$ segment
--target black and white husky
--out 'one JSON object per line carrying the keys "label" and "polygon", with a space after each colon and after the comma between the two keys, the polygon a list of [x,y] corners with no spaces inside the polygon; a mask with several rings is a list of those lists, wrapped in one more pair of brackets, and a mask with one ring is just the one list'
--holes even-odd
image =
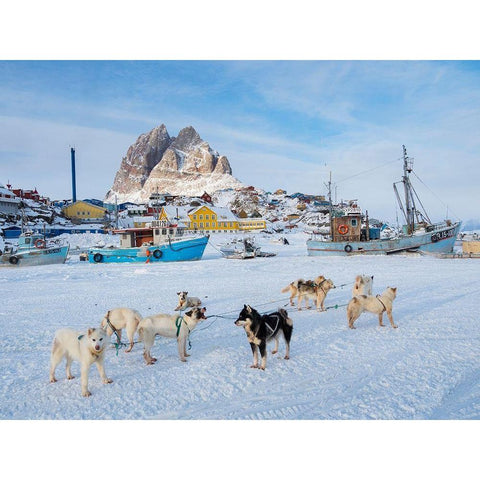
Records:
{"label": "black and white husky", "polygon": [[[275,340],[275,346],[272,354],[277,353],[279,344],[278,339],[279,334],[282,333],[284,337],[286,345],[286,350],[285,359],[289,359],[289,346],[292,334],[293,327],[293,323],[284,309],[280,309],[276,312],[270,314],[262,315],[253,308],[245,304],[236,321],[235,325],[244,327],[249,342],[253,353],[253,363],[250,368],[259,368],[263,370],[266,368],[266,358],[267,360],[266,345],[269,340]],[[260,367],[258,364],[258,357],[257,346],[260,351],[262,361]]]}

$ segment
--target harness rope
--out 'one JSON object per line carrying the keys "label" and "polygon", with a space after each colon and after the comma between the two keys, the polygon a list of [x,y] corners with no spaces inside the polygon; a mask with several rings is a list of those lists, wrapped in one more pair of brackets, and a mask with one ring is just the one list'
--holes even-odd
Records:
{"label": "harness rope", "polygon": [[376,297],[378,301],[382,304],[383,308],[382,314],[384,310],[385,311],[386,311],[386,307],[385,305],[380,298],[380,295],[377,295]]}
{"label": "harness rope", "polygon": [[116,350],[116,356],[118,356],[119,348],[122,342],[120,341],[120,337],[117,330],[114,326],[110,321],[109,319],[110,311],[108,311],[106,318],[107,324],[112,330],[115,334],[117,338],[117,343],[114,343]]}

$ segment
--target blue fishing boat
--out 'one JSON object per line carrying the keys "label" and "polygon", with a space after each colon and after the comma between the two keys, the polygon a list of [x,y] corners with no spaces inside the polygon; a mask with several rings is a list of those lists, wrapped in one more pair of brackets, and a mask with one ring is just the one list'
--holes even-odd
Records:
{"label": "blue fishing boat", "polygon": [[112,232],[120,235],[120,247],[89,248],[87,255],[90,263],[131,262],[150,263],[201,260],[208,241],[209,236],[186,236],[185,229],[174,225],[167,225],[160,221],[154,221],[151,227],[122,229]]}
{"label": "blue fishing boat", "polygon": [[49,241],[41,234],[35,234],[31,232],[25,232],[20,235],[18,239],[18,247],[6,247],[0,258],[0,265],[5,266],[31,266],[53,264],[60,264],[66,261],[69,250],[69,245],[60,243],[59,241]]}
{"label": "blue fishing boat", "polygon": [[352,209],[348,212],[334,209],[331,202],[331,182],[329,182],[330,214],[330,235],[324,235],[314,234],[307,242],[307,252],[309,256],[340,255],[385,254],[393,254],[403,252],[417,252],[429,254],[443,254],[452,252],[454,244],[461,227],[461,222],[453,222],[449,220],[438,223],[432,223],[424,209],[410,181],[410,174],[413,170],[413,162],[407,155],[405,146],[403,146],[403,176],[401,181],[396,183],[403,183],[405,198],[404,203],[401,200],[395,183],[394,190],[401,210],[404,215],[406,223],[403,227],[401,232],[390,238],[380,238],[380,230],[369,228],[368,214],[363,216],[359,209]]}

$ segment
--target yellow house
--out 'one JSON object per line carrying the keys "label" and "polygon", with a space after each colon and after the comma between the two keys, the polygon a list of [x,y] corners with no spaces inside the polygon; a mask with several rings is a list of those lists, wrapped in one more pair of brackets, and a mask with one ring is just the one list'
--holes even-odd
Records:
{"label": "yellow house", "polygon": [[185,226],[188,230],[201,231],[207,233],[223,233],[239,231],[261,230],[266,228],[266,221],[260,218],[237,218],[230,210],[226,208],[202,205],[189,211],[182,208],[170,207],[163,207],[158,216],[158,220],[166,222],[170,224],[177,224],[181,226]]}
{"label": "yellow house", "polygon": [[244,219],[239,219],[238,223],[239,227],[239,230],[245,231],[262,230],[266,228],[266,222],[264,219],[258,218],[246,218]]}
{"label": "yellow house", "polygon": [[87,202],[82,201],[78,201],[74,203],[63,208],[62,210],[64,214],[67,218],[74,219],[84,220],[93,219],[103,219],[108,211],[105,208],[94,205]]}
{"label": "yellow house", "polygon": [[239,220],[235,217],[231,211],[225,208],[212,208],[204,205],[196,208],[188,212],[189,223],[188,228],[192,230],[197,230],[214,233],[217,232],[224,232],[237,231],[239,228]]}

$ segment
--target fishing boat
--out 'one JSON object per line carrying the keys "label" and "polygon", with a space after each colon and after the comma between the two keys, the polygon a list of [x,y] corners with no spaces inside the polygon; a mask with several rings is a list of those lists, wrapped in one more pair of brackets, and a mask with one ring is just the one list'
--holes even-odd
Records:
{"label": "fishing boat", "polygon": [[[449,253],[453,251],[454,244],[461,227],[461,222],[453,222],[449,219],[439,223],[432,223],[427,215],[419,198],[410,181],[410,175],[413,170],[413,160],[407,156],[406,149],[403,145],[403,176],[401,181],[394,184],[394,191],[406,223],[398,234],[389,238],[383,238],[379,228],[370,228],[368,214],[363,216],[360,210],[343,211],[333,208],[331,201],[331,182],[329,182],[330,216],[330,235],[312,235],[307,242],[307,253],[311,256],[339,255],[380,254],[391,254],[403,252],[417,252],[429,254]],[[404,201],[401,200],[397,187],[397,183],[403,183]]]}
{"label": "fishing boat", "polygon": [[90,263],[119,263],[132,262],[149,263],[182,261],[201,260],[209,238],[208,235],[198,236],[193,235],[189,236],[185,234],[185,228],[162,221],[153,221],[151,226],[114,230],[113,233],[120,235],[120,247],[89,248],[87,254]]}
{"label": "fishing boat", "polygon": [[44,235],[30,232],[25,232],[20,235],[18,239],[18,247],[6,247],[3,253],[0,257],[0,265],[7,266],[31,266],[53,264],[60,264],[66,261],[69,250],[69,244],[63,244],[58,241],[53,241],[46,239]]}

